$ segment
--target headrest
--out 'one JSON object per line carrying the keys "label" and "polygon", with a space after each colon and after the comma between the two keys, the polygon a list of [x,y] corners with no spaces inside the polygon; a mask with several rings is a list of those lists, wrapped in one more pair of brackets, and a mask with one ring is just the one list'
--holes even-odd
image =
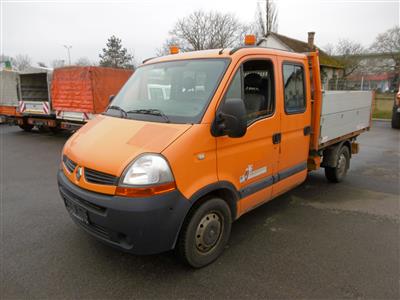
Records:
{"label": "headrest", "polygon": [[245,87],[260,88],[261,86],[262,77],[258,74],[256,73],[251,73],[247,75],[246,75],[244,79],[244,83]]}

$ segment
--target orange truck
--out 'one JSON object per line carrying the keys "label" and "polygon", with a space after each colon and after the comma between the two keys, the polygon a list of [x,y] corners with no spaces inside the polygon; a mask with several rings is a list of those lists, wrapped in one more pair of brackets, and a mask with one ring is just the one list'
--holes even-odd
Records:
{"label": "orange truck", "polygon": [[63,149],[58,181],[60,194],[72,219],[85,231],[104,243],[134,254],[152,254],[175,249],[184,262],[195,268],[203,267],[216,259],[223,251],[228,241],[232,223],[245,213],[301,184],[306,178],[308,172],[324,167],[327,179],[334,182],[343,180],[350,165],[350,158],[359,150],[356,137],[371,127],[372,92],[324,92],[321,88],[319,58],[318,52],[302,54],[246,45],[235,49],[220,49],[176,54],[147,60],[137,70],[116,96],[104,114],[98,116],[80,129],[67,141]]}
{"label": "orange truck", "polygon": [[55,69],[53,73],[51,92],[52,104],[56,115],[57,121],[63,129],[76,129],[82,126],[96,115],[104,112],[109,103],[109,96],[117,93],[132,74],[132,70],[121,69],[92,66],[73,66]]}

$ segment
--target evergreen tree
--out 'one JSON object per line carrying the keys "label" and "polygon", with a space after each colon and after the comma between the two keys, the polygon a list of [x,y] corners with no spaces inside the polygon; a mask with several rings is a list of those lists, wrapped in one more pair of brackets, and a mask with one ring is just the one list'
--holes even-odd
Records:
{"label": "evergreen tree", "polygon": [[133,56],[127,52],[127,49],[122,47],[122,43],[121,39],[113,35],[108,40],[105,48],[102,49],[103,53],[99,54],[100,60],[99,65],[105,67],[110,67],[119,68],[132,69],[134,68],[133,61]]}

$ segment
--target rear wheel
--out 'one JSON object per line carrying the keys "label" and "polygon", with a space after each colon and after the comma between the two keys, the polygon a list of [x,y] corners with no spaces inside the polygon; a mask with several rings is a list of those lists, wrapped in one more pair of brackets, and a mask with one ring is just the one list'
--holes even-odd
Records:
{"label": "rear wheel", "polygon": [[349,148],[346,146],[342,146],[337,155],[336,166],[334,167],[325,167],[325,175],[326,177],[329,181],[337,183],[342,181],[346,175],[350,164],[350,155]]}
{"label": "rear wheel", "polygon": [[23,124],[18,126],[20,127],[20,128],[26,132],[30,132],[33,128],[35,126],[28,124]]}
{"label": "rear wheel", "polygon": [[194,268],[200,268],[209,264],[218,258],[223,251],[229,239],[231,228],[232,218],[230,209],[228,205],[223,199],[217,198],[212,198],[198,206],[194,211],[190,212],[182,228],[176,249],[179,256],[185,263]]}

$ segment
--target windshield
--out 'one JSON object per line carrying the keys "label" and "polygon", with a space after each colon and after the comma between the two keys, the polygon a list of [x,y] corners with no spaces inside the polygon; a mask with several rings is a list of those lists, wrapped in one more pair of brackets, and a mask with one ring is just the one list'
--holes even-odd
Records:
{"label": "windshield", "polygon": [[199,123],[217,87],[228,64],[228,59],[193,59],[189,60],[170,61],[139,67],[111,103],[107,111],[108,115],[120,117],[161,122],[184,123]]}

